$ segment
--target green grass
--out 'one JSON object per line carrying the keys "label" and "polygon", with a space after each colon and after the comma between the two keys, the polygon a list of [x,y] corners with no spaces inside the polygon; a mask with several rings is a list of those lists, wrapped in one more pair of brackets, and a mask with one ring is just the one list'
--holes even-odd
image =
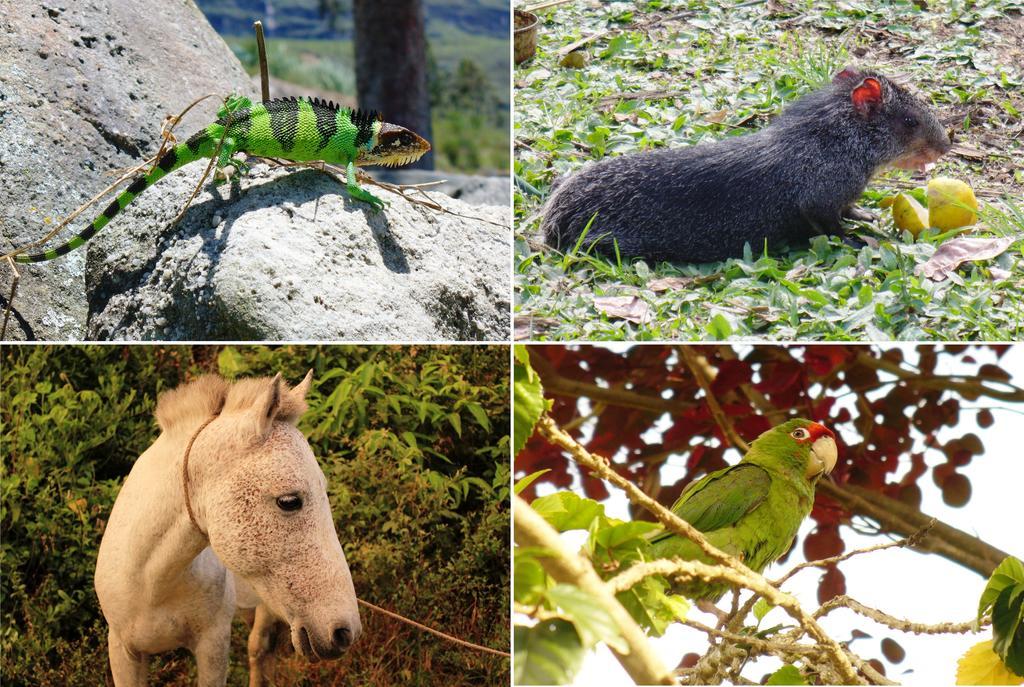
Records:
{"label": "green grass", "polygon": [[[545,13],[535,57],[515,70],[516,211],[517,229],[515,260],[517,337],[549,340],[594,339],[612,340],[753,338],[775,340],[853,340],[866,339],[1005,340],[1019,338],[1024,328],[1024,297],[1022,173],[1013,162],[1024,156],[1022,75],[1010,49],[1016,25],[1002,16],[1020,2],[986,2],[967,10],[958,4],[929,3],[930,13],[909,2],[788,5],[769,11],[763,3],[724,8],[691,2],[680,16],[680,5],[650,1],[644,12],[619,2],[599,8],[569,5]],[[764,255],[757,245],[744,257],[705,265],[665,264],[591,256],[582,248],[563,255],[540,245],[538,232],[542,199],[553,180],[590,160],[650,148],[688,145],[761,129],[786,103],[820,85],[848,63],[868,64],[905,79],[932,101],[968,155],[948,154],[932,173],[964,179],[976,189],[985,209],[972,237],[1014,237],[1011,247],[996,259],[965,263],[952,278],[938,283],[916,273],[938,247],[934,231],[916,240],[897,231],[878,203],[883,197],[926,183],[903,172],[890,172],[872,182],[861,204],[883,216],[876,225],[857,224],[855,234],[869,244],[860,250],[822,236],[787,253]],[[606,29],[611,31],[586,45],[587,63],[578,70],[559,66],[559,48]],[[636,300],[602,301],[609,296]],[[632,97],[644,90],[658,95]]]}

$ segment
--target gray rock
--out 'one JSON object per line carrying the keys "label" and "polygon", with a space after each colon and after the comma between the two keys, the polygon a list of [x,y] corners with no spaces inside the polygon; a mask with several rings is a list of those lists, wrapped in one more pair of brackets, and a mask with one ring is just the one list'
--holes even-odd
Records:
{"label": "gray rock", "polygon": [[[140,2],[136,0],[105,0],[46,2],[4,2],[0,18],[0,174],[3,178],[0,250],[5,251],[43,237],[56,223],[116,178],[110,173],[133,166],[159,148],[161,121],[205,93],[253,92],[250,80],[234,56],[192,2]],[[21,280],[13,314],[6,333],[8,339],[70,340],[84,338],[87,309],[84,269],[87,246],[67,256],[41,265],[19,265]],[[176,131],[181,140],[211,121],[220,103],[211,98],[193,109]],[[75,220],[61,235],[64,240],[80,230],[107,205],[102,201]],[[0,306],[6,305],[13,274],[5,260],[0,266]]]}
{"label": "gray rock", "polygon": [[379,188],[366,187],[390,204],[383,213],[373,213],[366,204],[352,201],[338,182],[314,170],[273,170],[256,164],[250,175],[231,185],[203,188],[176,227],[170,223],[203,173],[200,165],[193,165],[165,178],[133,203],[92,242],[87,269],[89,300],[88,337],[98,339],[187,340],[507,340],[510,331],[509,302],[510,231],[507,207],[476,207],[434,192],[428,198],[455,215],[421,206]]}
{"label": "gray rock", "polygon": [[480,176],[433,170],[405,169],[388,169],[368,168],[374,178],[396,184],[420,184],[443,180],[441,184],[429,187],[431,191],[437,191],[461,200],[472,205],[499,205],[507,208],[511,206],[511,197],[510,176]]}

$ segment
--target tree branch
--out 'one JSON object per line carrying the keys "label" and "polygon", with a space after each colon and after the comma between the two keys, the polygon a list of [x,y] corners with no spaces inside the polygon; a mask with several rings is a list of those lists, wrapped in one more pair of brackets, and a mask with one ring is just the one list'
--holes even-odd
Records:
{"label": "tree branch", "polygon": [[732,446],[744,453],[749,449],[747,442],[739,436],[734,427],[723,411],[715,395],[712,391],[708,376],[705,370],[708,366],[706,358],[697,356],[692,346],[677,346],[677,350],[705,394],[705,400],[713,417]]}
{"label": "tree branch", "polygon": [[596,604],[602,607],[616,623],[630,650],[625,655],[613,651],[631,678],[638,684],[675,685],[672,674],[651,647],[644,632],[617,600],[612,589],[601,580],[590,564],[568,549],[561,541],[556,531],[518,495],[513,495],[515,537],[518,545],[544,548],[556,554],[537,559],[545,570],[555,581],[575,585],[588,594]]}
{"label": "tree branch", "polygon": [[985,618],[982,623],[976,625],[975,620],[959,623],[946,622],[931,625],[900,619],[879,610],[867,606],[846,595],[840,595],[823,604],[814,614],[814,618],[821,618],[837,608],[847,608],[892,629],[917,634],[964,634],[970,632],[978,632],[981,626],[987,625],[991,618]]}
{"label": "tree branch", "polygon": [[779,587],[799,571],[811,567],[825,568],[858,555],[893,548],[912,546],[923,537],[934,523],[934,519],[925,528],[914,533],[909,537],[872,546],[861,548],[828,558],[804,562],[797,565],[788,571],[780,578],[772,582],[774,586]]}
{"label": "tree branch", "polygon": [[1002,385],[1006,389],[1000,389],[990,385],[980,378],[969,378],[956,375],[923,375],[904,368],[897,363],[881,357],[874,357],[865,353],[858,353],[857,362],[873,369],[884,371],[905,382],[925,388],[940,390],[953,390],[969,398],[983,396],[1009,402],[1024,402],[1024,389],[1004,381],[994,381],[991,383]]}

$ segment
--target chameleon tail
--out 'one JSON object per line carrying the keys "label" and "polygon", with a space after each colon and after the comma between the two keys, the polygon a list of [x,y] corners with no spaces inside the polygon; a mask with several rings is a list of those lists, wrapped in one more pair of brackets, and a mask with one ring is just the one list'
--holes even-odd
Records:
{"label": "chameleon tail", "polygon": [[53,249],[33,254],[19,254],[13,258],[18,263],[37,263],[51,260],[64,255],[84,244],[101,230],[122,210],[140,194],[159,180],[182,166],[202,157],[209,157],[216,146],[217,139],[210,140],[209,127],[194,135],[184,143],[178,145],[164,154],[149,174],[139,174],[131,183],[88,227],[65,243]]}

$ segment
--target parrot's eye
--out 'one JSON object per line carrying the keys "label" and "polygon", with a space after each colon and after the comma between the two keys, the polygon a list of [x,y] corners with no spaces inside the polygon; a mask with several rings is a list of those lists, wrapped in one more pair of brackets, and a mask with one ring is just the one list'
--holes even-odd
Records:
{"label": "parrot's eye", "polygon": [[792,437],[799,440],[803,440],[810,437],[810,433],[806,429],[802,428],[796,428],[791,434]]}

